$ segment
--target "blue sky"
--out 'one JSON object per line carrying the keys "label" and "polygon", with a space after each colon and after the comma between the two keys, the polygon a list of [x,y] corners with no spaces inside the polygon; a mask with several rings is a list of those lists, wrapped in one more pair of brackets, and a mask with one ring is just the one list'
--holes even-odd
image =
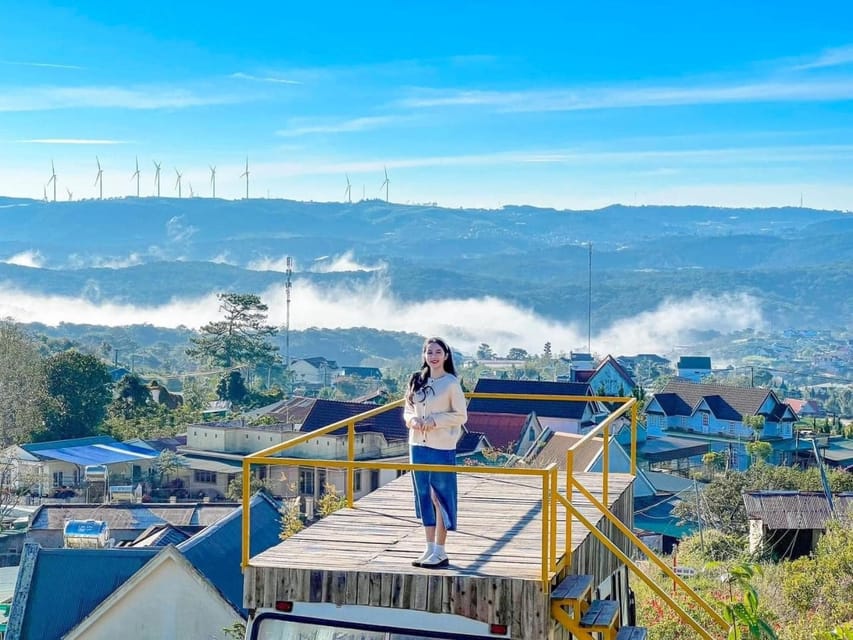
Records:
{"label": "blue sky", "polygon": [[138,157],[142,196],[154,193],[154,160],[162,163],[161,194],[175,198],[176,169],[182,173],[182,195],[210,196],[210,166],[215,165],[218,197],[241,198],[246,187],[240,177],[248,156],[251,196],[343,201],[348,174],[354,199],[379,197],[387,166],[391,201],[491,207],[522,203],[563,208],[588,208],[612,204],[799,205],[853,209],[853,9],[849,2],[553,2],[181,3],[153,0],[142,3],[90,2],[0,2],[0,194],[40,198],[55,162],[58,199],[95,197],[96,155],[103,166],[104,196],[135,195],[132,176]]}

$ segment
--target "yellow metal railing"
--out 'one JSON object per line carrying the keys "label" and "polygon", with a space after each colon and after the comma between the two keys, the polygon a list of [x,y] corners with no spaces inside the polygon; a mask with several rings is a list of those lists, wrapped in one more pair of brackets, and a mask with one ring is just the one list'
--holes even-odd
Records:
{"label": "yellow metal railing", "polygon": [[[355,460],[356,425],[367,419],[402,406],[403,399],[367,411],[246,456],[242,464],[242,567],[248,567],[250,558],[250,527],[251,469],[254,464],[283,465],[346,470],[346,500],[349,507],[354,508],[354,480],[356,470],[448,471],[446,472],[540,477],[542,493],[541,576],[543,591],[549,592],[554,578],[570,567],[572,526],[575,519],[583,525],[666,602],[684,622],[697,630],[701,637],[709,639],[713,637],[646,575],[610,540],[573,506],[572,499],[575,488],[637,547],[655,563],[725,630],[728,624],[626,526],[608,509],[610,465],[609,441],[614,421],[630,412],[631,433],[630,456],[630,474],[637,475],[637,430],[638,404],[634,397],[577,396],[492,393],[465,393],[466,397],[487,399],[619,403],[618,407],[566,452],[566,496],[560,495],[558,488],[558,469],[555,463],[541,469],[395,463]],[[603,440],[602,467],[602,500],[598,501],[573,475],[574,453],[600,434]],[[344,428],[347,433],[347,460],[338,460],[278,457],[281,452]],[[558,504],[565,508],[565,547],[558,557]]]}

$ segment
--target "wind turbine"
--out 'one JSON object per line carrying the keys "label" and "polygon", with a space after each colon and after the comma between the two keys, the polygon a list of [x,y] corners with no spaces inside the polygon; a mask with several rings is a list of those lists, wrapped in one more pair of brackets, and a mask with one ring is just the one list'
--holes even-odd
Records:
{"label": "wind turbine", "polygon": [[182,172],[181,174],[176,167],[175,170],[177,177],[175,187],[178,192],[178,197],[181,198],[182,196]]}
{"label": "wind turbine", "polygon": [[246,167],[244,173],[242,173],[240,177],[246,177],[246,199],[249,200],[249,171],[248,156],[246,159]]}
{"label": "wind turbine", "polygon": [[347,202],[350,204],[352,203],[351,194],[351,185],[350,180],[347,173],[346,176],[346,180],[347,184],[345,192],[345,194],[347,198]]}
{"label": "wind turbine", "polygon": [[216,184],[215,180],[216,174],[216,167],[210,164],[210,169],[211,175],[210,182],[212,189],[212,198],[216,199],[216,192],[215,188]]}
{"label": "wind turbine", "polygon": [[152,161],[155,167],[155,177],[154,181],[156,189],[156,193],[158,198],[160,197],[160,182],[161,164],[156,161]]}
{"label": "wind turbine", "polygon": [[190,198],[192,198],[194,197],[194,193],[193,191],[191,182],[188,182],[188,185]]}
{"label": "wind turbine", "polygon": [[66,189],[68,196],[68,200],[69,202],[73,200],[73,194],[69,188],[66,188]]}
{"label": "wind turbine", "polygon": [[386,203],[389,202],[389,190],[390,180],[387,171],[387,167],[384,167],[385,179],[380,188],[380,193],[383,187],[384,187],[386,191]]}
{"label": "wind turbine", "polygon": [[99,199],[103,200],[103,186],[102,177],[103,171],[99,161],[99,159],[96,155],[96,160],[98,168],[98,173],[97,171],[96,179],[94,184],[97,186],[99,185]]}
{"label": "wind turbine", "polygon": [[47,185],[53,184],[53,202],[56,202],[56,179],[57,177],[55,172],[54,163],[51,159],[51,165],[52,173],[50,178],[47,183]]}
{"label": "wind turbine", "polygon": [[140,172],[138,162],[138,156],[136,159],[136,165],[135,163],[136,168],[135,172],[132,174],[131,179],[132,181],[136,177],[137,187],[137,193],[136,195],[138,199],[140,196]]}
{"label": "wind turbine", "polygon": [[47,190],[47,186],[45,185],[43,185],[43,198],[44,202],[48,202]]}

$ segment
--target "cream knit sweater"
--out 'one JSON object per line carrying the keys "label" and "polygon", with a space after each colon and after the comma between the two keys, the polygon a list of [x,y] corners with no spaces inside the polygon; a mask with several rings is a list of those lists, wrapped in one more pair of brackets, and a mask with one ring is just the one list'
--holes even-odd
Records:
{"label": "cream knit sweater", "polygon": [[[467,410],[466,401],[458,379],[453,375],[448,373],[440,377],[428,379],[426,386],[414,394],[413,402],[405,402],[404,419],[409,431],[409,443],[413,446],[426,446],[436,449],[448,450],[455,449],[462,432],[462,425],[467,421]],[[410,422],[413,417],[422,418],[433,418],[435,425],[424,432],[411,428]]]}

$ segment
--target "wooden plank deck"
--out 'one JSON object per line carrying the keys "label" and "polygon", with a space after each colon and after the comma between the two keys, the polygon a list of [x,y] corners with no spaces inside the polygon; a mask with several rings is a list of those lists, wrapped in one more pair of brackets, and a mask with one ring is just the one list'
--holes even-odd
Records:
{"label": "wooden plank deck", "polygon": [[[550,638],[549,598],[541,588],[541,479],[530,477],[459,473],[459,530],[449,533],[447,548],[451,566],[436,570],[412,567],[411,562],[424,551],[424,530],[415,516],[410,477],[403,476],[357,501],[356,508],[339,510],[265,552],[251,558],[245,573],[245,607],[270,607],[278,600],[363,604],[455,613],[480,620],[509,624],[524,637]],[[591,573],[602,580],[619,565],[601,559],[600,544],[576,521],[572,530],[573,573]],[[632,475],[610,474],[609,503],[623,520],[632,516]],[[574,503],[588,519],[610,534],[612,525],[576,491]],[[576,476],[599,500],[602,496],[602,474],[587,473]],[[558,508],[558,556],[564,548],[565,510]]]}

